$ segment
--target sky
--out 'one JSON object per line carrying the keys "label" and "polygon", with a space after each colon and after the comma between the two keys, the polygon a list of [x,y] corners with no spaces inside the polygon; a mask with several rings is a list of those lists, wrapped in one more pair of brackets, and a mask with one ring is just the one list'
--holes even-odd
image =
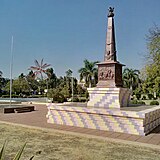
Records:
{"label": "sky", "polygon": [[146,46],[146,40],[145,35],[148,34],[148,30],[154,26],[154,24],[160,26],[160,0],[83,0],[0,0],[0,69],[3,73],[3,77],[10,78],[11,46],[11,37],[14,36],[13,57],[13,78],[18,77],[21,73],[28,74],[28,69],[30,66],[34,66],[34,61],[36,58],[39,62],[43,58],[45,63],[51,64],[57,76],[64,76],[66,71],[71,68],[74,76],[79,77],[78,71],[83,65],[84,58],[90,61],[103,61],[105,48],[105,43],[107,24],[107,16],[108,8],[111,6],[115,8],[115,19],[116,44],[118,61],[126,65],[126,67],[136,69],[141,69],[145,63],[144,55],[147,51]]}

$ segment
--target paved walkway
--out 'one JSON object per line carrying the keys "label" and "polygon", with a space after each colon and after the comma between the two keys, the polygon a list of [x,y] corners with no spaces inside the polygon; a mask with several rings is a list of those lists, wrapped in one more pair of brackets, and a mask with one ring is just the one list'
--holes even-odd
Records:
{"label": "paved walkway", "polygon": [[156,145],[160,146],[160,126],[158,127],[148,135],[147,136],[143,136],[133,135],[115,132],[106,131],[102,131],[93,129],[82,128],[78,127],[67,126],[51,124],[48,124],[46,119],[47,109],[45,105],[35,105],[36,107],[36,111],[23,113],[18,113],[4,114],[0,114],[0,121],[3,121],[11,123],[17,123],[19,124],[32,126],[58,130],[67,131],[75,133],[79,133],[84,134],[91,135],[95,136],[112,138],[117,139],[131,141],[144,143]]}

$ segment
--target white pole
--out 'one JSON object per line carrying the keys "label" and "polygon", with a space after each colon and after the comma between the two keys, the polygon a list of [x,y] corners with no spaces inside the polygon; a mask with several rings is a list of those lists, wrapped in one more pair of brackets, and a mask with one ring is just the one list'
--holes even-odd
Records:
{"label": "white pole", "polygon": [[72,75],[72,103],[73,101],[73,73]]}
{"label": "white pole", "polygon": [[13,63],[13,37],[12,35],[11,44],[11,54],[10,67],[10,106],[11,106],[12,92],[12,77]]}

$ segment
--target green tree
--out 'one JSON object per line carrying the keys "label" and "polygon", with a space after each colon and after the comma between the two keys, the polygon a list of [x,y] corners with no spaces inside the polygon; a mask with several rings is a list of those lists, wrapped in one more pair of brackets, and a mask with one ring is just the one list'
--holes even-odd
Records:
{"label": "green tree", "polygon": [[1,70],[0,72],[0,78],[2,78],[2,74],[3,74]]}
{"label": "green tree", "polygon": [[[37,78],[38,82],[38,88],[40,93],[44,91],[45,88],[46,90],[46,86],[48,89],[48,83],[47,79],[49,74],[49,72],[47,72],[47,68],[52,65],[43,62],[43,60],[42,58],[40,62],[38,62],[38,60],[33,61],[35,62],[35,66],[32,66],[28,69],[34,72],[33,73],[36,80]],[[46,78],[45,82],[45,86],[44,83],[44,77]]]}
{"label": "green tree", "polygon": [[95,86],[95,85],[98,81],[98,75],[97,77],[98,73],[98,70],[96,66],[96,63],[98,63],[98,61],[93,62],[89,62],[86,58],[84,61],[84,67],[80,68],[78,71],[80,75],[80,82],[83,78],[85,81],[86,87],[91,87]]}
{"label": "green tree", "polygon": [[69,69],[64,73],[66,73],[66,77],[72,77],[72,75],[73,71],[70,69]]}
{"label": "green tree", "polygon": [[66,74],[66,76],[64,77],[66,84],[67,89],[69,93],[69,98],[71,96],[72,90],[72,83],[74,83],[73,78],[72,80],[73,76],[72,78],[72,73],[73,73],[71,69],[69,69],[65,72]]}
{"label": "green tree", "polygon": [[[23,77],[19,77],[15,79],[12,81],[12,92],[17,94],[21,94],[19,93],[23,94],[27,94],[28,95],[30,91],[30,88],[27,82],[24,77],[22,78]],[[10,88],[10,82],[8,82],[5,88],[5,90],[9,92]]]}
{"label": "green tree", "polygon": [[48,68],[46,71],[47,76],[48,78],[46,80],[48,84],[48,88],[56,88],[57,86],[57,77],[55,73],[54,72],[53,68]]}
{"label": "green tree", "polygon": [[0,72],[0,90],[2,88],[3,84],[3,79],[2,74],[3,74],[1,70]]}
{"label": "green tree", "polygon": [[160,28],[156,26],[155,27],[150,29],[149,32],[150,33],[146,36],[148,53],[147,52],[146,59],[146,63],[144,68],[143,69],[143,79],[144,77],[143,90],[144,92],[151,93],[155,92],[160,95]]}
{"label": "green tree", "polygon": [[126,68],[125,68],[123,72],[123,81],[124,87],[126,87],[132,90],[135,90],[138,86],[140,82],[140,78],[139,77],[140,72],[141,71],[132,69]]}

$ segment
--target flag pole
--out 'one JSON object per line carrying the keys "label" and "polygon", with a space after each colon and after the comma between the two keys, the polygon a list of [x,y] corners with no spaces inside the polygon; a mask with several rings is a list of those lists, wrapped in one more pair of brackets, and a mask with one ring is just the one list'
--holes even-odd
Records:
{"label": "flag pole", "polygon": [[11,101],[12,97],[12,78],[13,64],[13,37],[12,35],[11,42],[11,54],[10,67],[10,105],[11,107],[11,103],[12,99]]}

